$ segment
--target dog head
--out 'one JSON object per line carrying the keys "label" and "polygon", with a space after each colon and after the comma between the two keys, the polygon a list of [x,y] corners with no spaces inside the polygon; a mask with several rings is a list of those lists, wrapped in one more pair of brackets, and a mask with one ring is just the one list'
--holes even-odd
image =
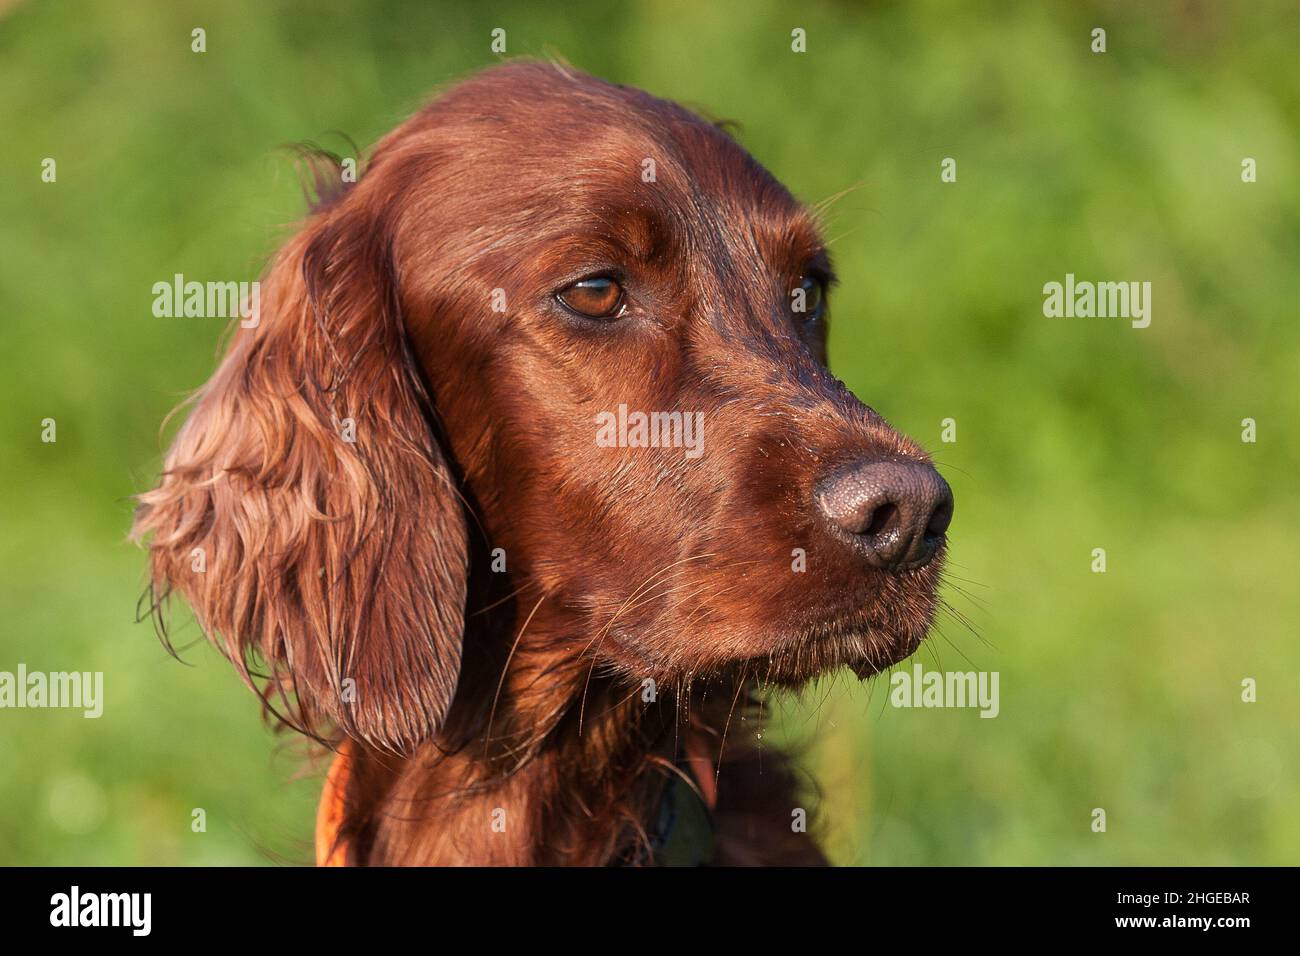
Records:
{"label": "dog head", "polygon": [[[952,496],[921,450],[846,389],[825,366],[832,264],[814,217],[724,131],[677,105],[553,65],[518,63],[493,68],[454,87],[379,143],[361,180],[318,211],[277,257],[263,286],[261,323],[241,331],[177,437],[159,487],[143,496],[136,530],[150,534],[155,584],[182,590],[205,628],[249,676],[250,654],[270,663],[273,687],[308,727],[323,717],[370,743],[404,751],[432,734],[447,712],[459,673],[470,536],[482,532],[520,585],[534,587],[567,617],[573,653],[632,677],[679,678],[744,665],[776,681],[797,681],[842,664],[868,675],[911,653],[930,627]],[[194,549],[206,553],[206,571],[191,570]]]}

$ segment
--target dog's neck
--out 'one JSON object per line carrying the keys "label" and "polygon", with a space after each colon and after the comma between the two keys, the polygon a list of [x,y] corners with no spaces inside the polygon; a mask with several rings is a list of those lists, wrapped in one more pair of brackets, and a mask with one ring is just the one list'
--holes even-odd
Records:
{"label": "dog's neck", "polygon": [[667,785],[682,776],[683,756],[692,751],[702,765],[711,751],[695,717],[672,692],[647,694],[639,683],[599,672],[562,615],[535,608],[525,627],[514,624],[515,615],[502,613],[469,618],[460,692],[437,739],[403,762],[370,754],[354,786],[361,795],[358,841],[369,862],[437,864],[604,864],[645,857],[645,843]]}
{"label": "dog's neck", "polygon": [[[667,800],[681,806],[682,793],[717,831],[708,835],[714,862],[824,862],[810,836],[790,831],[791,811],[799,805],[793,776],[779,753],[755,747],[756,721],[749,683],[734,679],[652,688],[628,676],[604,672],[579,651],[592,640],[575,636],[562,616],[535,610],[525,630],[485,614],[475,619],[466,638],[462,688],[440,735],[404,761],[369,753],[357,762],[351,825],[359,863],[434,865],[603,865],[652,861],[656,825]],[[684,858],[702,863],[707,857],[692,846]]]}

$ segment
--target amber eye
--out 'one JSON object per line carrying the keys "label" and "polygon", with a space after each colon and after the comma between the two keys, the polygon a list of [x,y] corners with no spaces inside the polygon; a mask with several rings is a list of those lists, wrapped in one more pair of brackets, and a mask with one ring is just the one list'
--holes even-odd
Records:
{"label": "amber eye", "polygon": [[570,310],[585,317],[596,319],[614,318],[621,313],[623,304],[623,290],[619,283],[609,277],[596,277],[579,281],[556,294],[558,299]]}
{"label": "amber eye", "polygon": [[821,316],[824,305],[824,284],[820,279],[804,275],[791,293],[791,308],[797,317],[807,322],[815,320]]}

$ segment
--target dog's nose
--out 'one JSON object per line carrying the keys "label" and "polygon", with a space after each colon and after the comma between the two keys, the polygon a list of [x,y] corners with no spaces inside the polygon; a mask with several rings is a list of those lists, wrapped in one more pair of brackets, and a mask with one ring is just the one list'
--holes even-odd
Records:
{"label": "dog's nose", "polygon": [[873,566],[887,570],[901,570],[923,566],[930,561],[941,545],[953,514],[953,497],[948,484],[930,464],[914,460],[877,458],[859,461],[825,478],[817,485],[814,495],[817,507],[834,526],[849,534]]}

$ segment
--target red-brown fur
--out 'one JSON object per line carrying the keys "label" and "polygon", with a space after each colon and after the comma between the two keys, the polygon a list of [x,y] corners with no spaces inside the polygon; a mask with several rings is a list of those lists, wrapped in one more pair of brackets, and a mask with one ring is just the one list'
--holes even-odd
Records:
{"label": "red-brown fur", "polygon": [[[718,779],[716,863],[821,863],[813,838],[790,827],[800,788],[787,762],[755,741],[763,687],[793,685],[842,664],[868,676],[916,649],[931,622],[939,562],[896,576],[863,568],[827,544],[808,503],[817,477],[863,451],[925,458],[825,369],[825,322],[804,329],[789,315],[790,290],[809,269],[829,276],[829,260],[812,215],[723,131],[676,105],[554,65],[518,62],[490,69],[454,87],[378,143],[360,182],[320,206],[276,257],[263,283],[261,324],[240,331],[170,448],[160,486],[141,496],[135,534],[149,539],[155,608],[173,588],[186,596],[202,626],[279,717],[325,742],[352,741],[343,837],[351,863],[601,864],[633,858],[669,773],[678,773],[687,750],[705,754]],[[703,411],[706,452],[694,461],[675,448],[598,448],[594,415],[625,403],[630,409]],[[616,323],[589,323],[564,314],[553,294],[584,275],[612,268],[622,275],[634,313]],[[493,548],[505,549],[507,574],[491,571]],[[793,549],[807,552],[807,572],[792,573]],[[204,548],[208,570],[192,571],[192,549]],[[642,181],[643,159],[655,159],[656,182]],[[506,312],[492,311],[492,290],[505,290]],[[495,808],[507,811],[504,834],[490,826]],[[340,437],[347,419],[355,423],[355,445]],[[642,700],[645,680],[655,680],[656,700]]]}

